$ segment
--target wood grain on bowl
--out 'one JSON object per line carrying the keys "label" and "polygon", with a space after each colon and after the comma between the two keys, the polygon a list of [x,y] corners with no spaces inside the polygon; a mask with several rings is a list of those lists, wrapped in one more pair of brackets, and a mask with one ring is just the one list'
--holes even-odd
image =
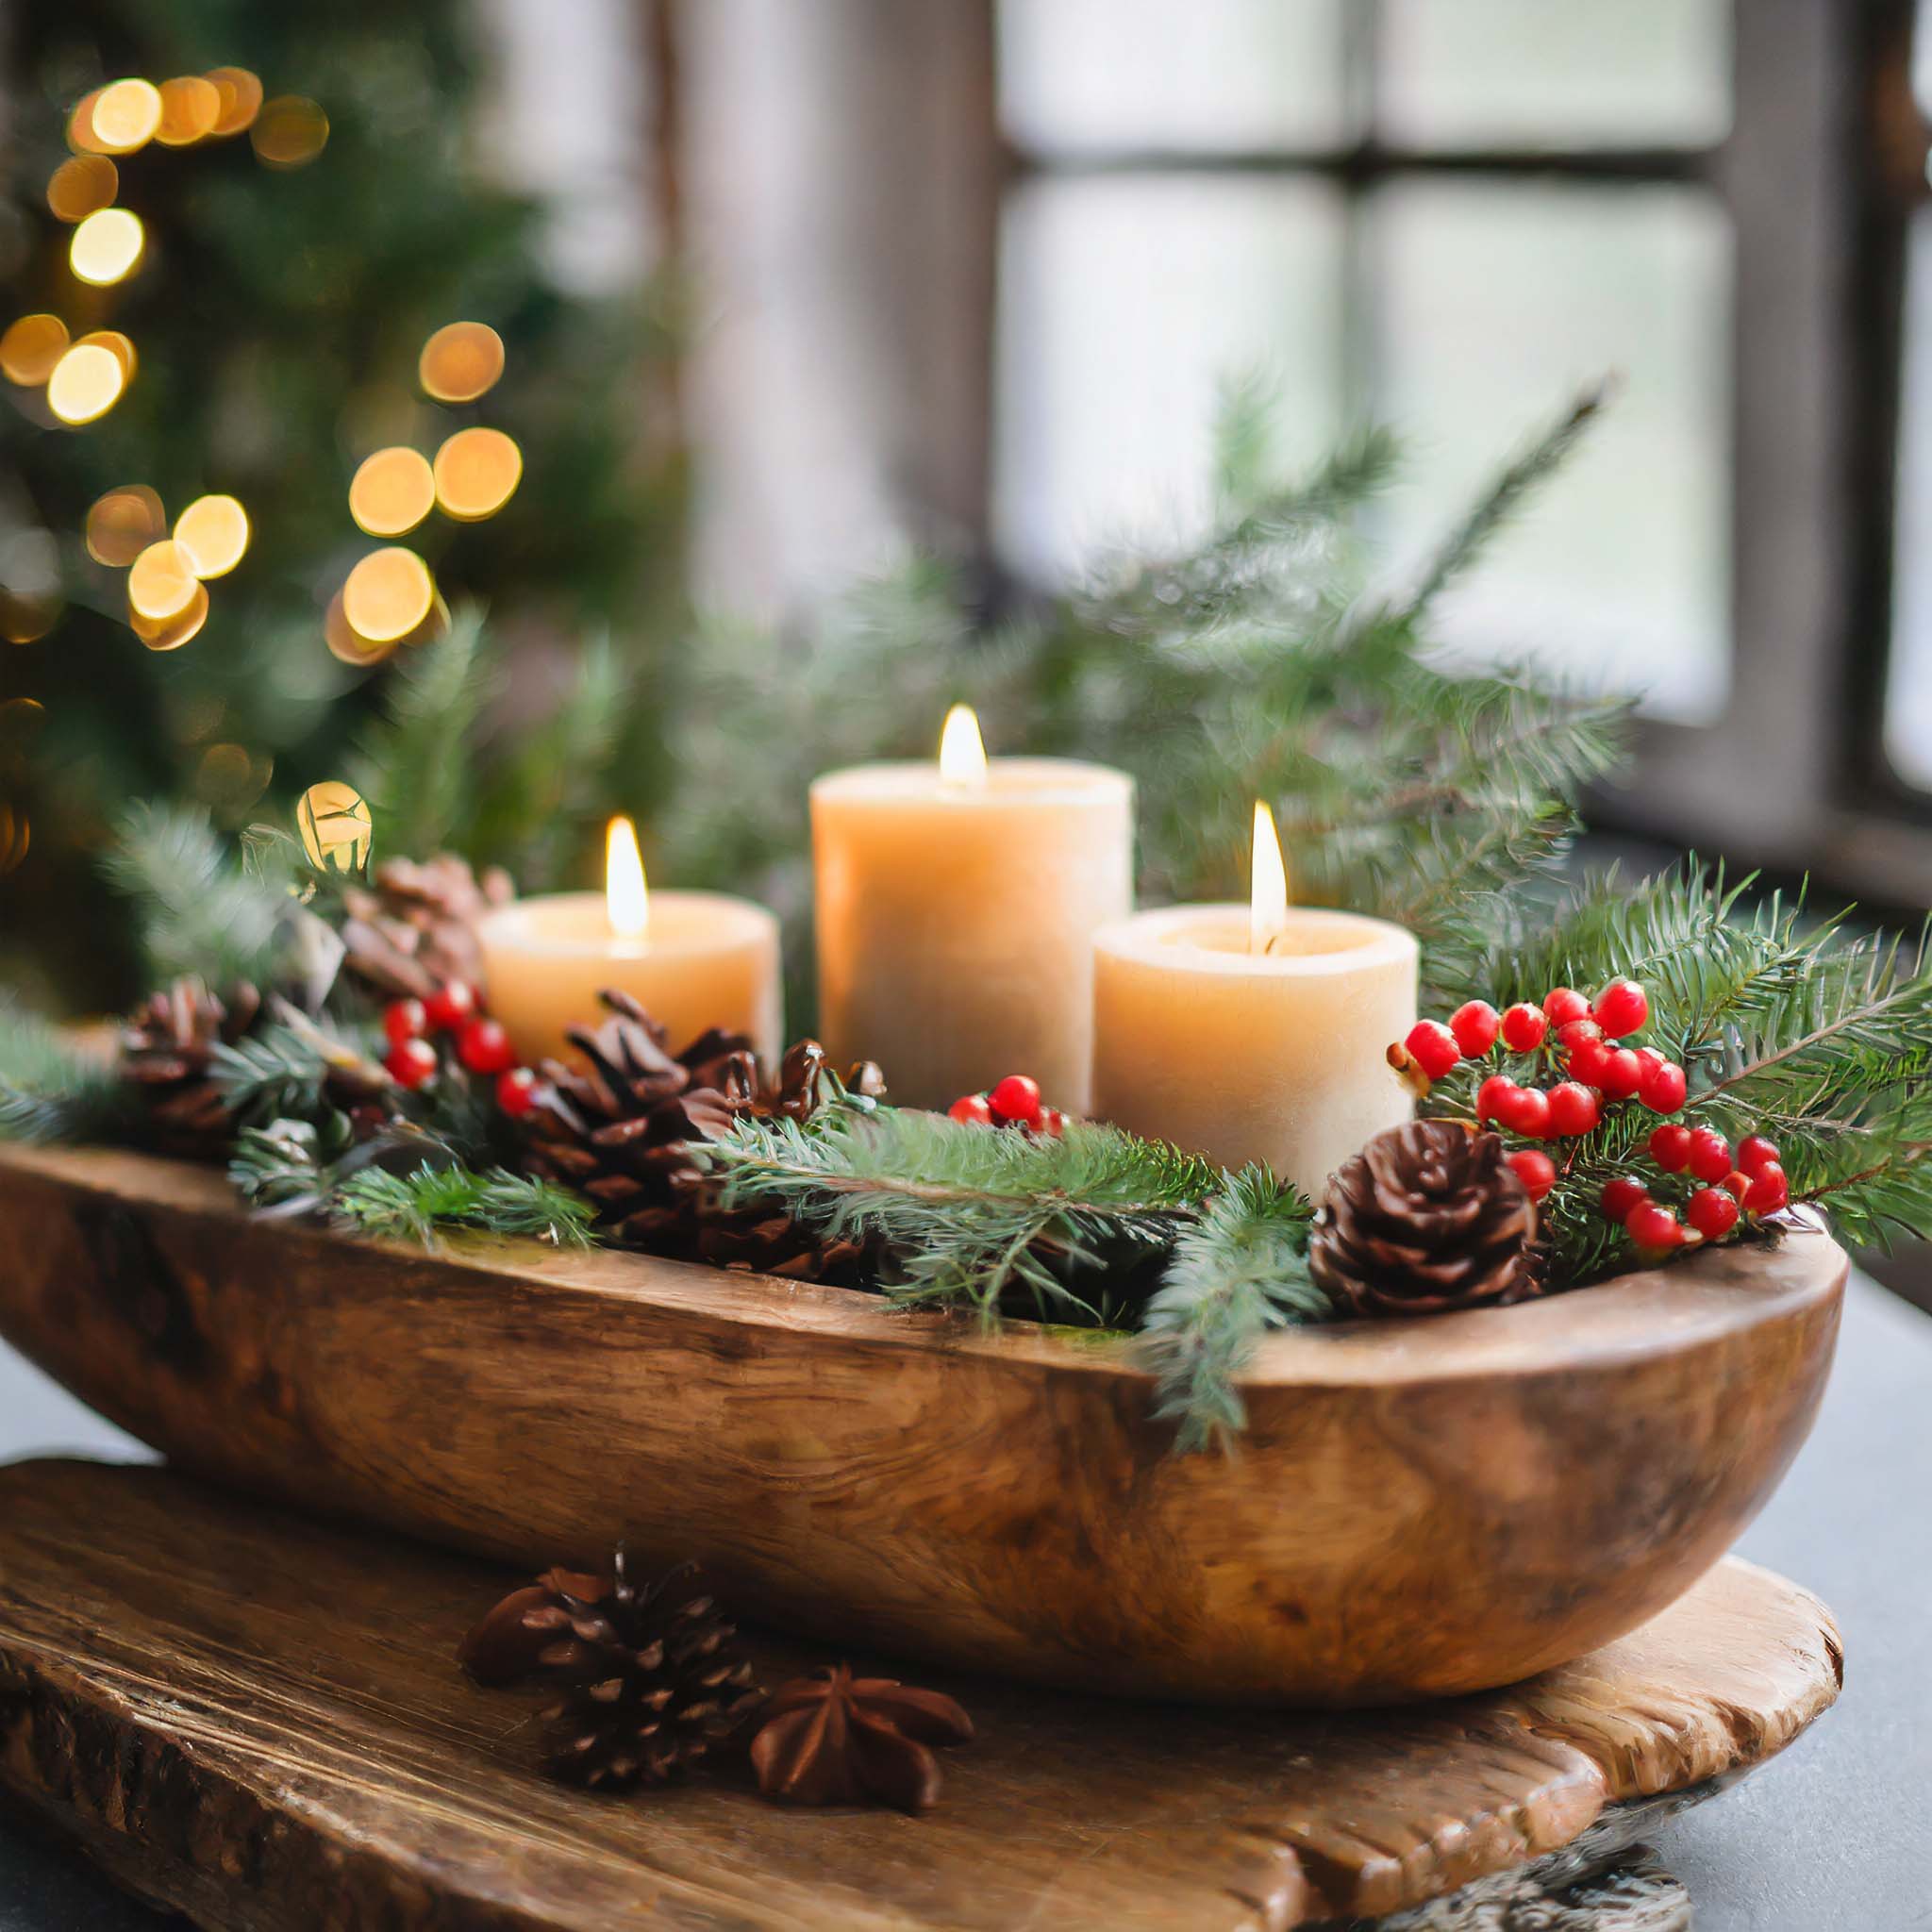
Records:
{"label": "wood grain on bowl", "polygon": [[[728,1761],[681,1786],[612,1802],[541,1778],[542,1688],[486,1692],[454,1667],[456,1638],[517,1575],[247,1504],[164,1470],[44,1462],[0,1470],[0,1792],[74,1840],[127,1885],[231,1932],[998,1932],[1060,1926],[1124,1932],[1262,1932],[1401,1908],[1573,1846],[1617,1845],[1783,1748],[1838,1695],[1840,1654],[1829,1613],[1805,1591],[1751,1565],[1725,1560],[1660,1616],[1619,1642],[1527,1684],[1447,1706],[1347,1715],[1238,1712],[1097,1701],[979,1681],[943,1680],[974,1713],[976,1740],[944,1757],[945,1794],[932,1814],[771,1806]],[[767,1682],[856,1653],[753,1639],[753,1656]],[[1451,1900],[1432,1924],[1463,1929],[1507,1923]],[[1541,1902],[1507,1924],[1579,1925]],[[1516,1904],[1541,1891],[1525,1879],[1506,1888]]]}
{"label": "wood grain on bowl", "polygon": [[123,1153],[0,1151],[0,1331],[85,1399],[187,1468],[264,1494],[526,1563],[595,1555],[625,1537],[663,1557],[706,1557],[748,1612],[851,1643],[1110,1693],[1347,1707],[1510,1683],[1607,1642],[1665,1607],[1715,1561],[1769,1494],[1809,1429],[1829,1368],[1847,1262],[1824,1234],[1804,1230],[1775,1249],[1724,1249],[1568,1296],[1514,1307],[1272,1336],[1241,1382],[1250,1423],[1236,1456],[1174,1457],[1130,1349],[893,1310],[876,1296],[627,1257],[475,1241],[430,1255],[248,1216],[219,1174]]}

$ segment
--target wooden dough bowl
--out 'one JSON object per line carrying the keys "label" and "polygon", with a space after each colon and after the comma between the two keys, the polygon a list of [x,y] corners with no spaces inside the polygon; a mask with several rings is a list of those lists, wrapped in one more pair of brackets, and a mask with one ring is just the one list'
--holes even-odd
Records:
{"label": "wooden dough bowl", "polygon": [[1804,1228],[1775,1249],[1722,1250],[1548,1302],[1407,1322],[1337,1325],[1271,1337],[1241,1384],[1250,1422],[1237,1455],[1175,1456],[1129,1345],[898,1311],[865,1294],[629,1257],[476,1241],[428,1254],[248,1216],[219,1174],[117,1152],[0,1151],[0,1332],[86,1400],[186,1468],[264,1495],[529,1564],[602,1553],[622,1538],[658,1562],[699,1556],[745,1613],[848,1644],[1108,1693],[1285,1705],[1366,1706],[1493,1688],[1579,1657],[1657,1614],[1714,1563],[1767,1498],[1808,1431],[1829,1373],[1847,1261],[1824,1233]]}

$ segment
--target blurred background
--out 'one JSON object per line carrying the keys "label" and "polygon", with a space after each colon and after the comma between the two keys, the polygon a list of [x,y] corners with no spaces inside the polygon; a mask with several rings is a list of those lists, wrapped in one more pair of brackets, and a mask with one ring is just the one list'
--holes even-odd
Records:
{"label": "blurred background", "polygon": [[[1926,168],[1932,33],[1894,0],[345,0],[262,8],[235,0],[14,0],[0,76],[10,196],[0,239],[14,323],[0,351],[0,980],[70,1013],[125,1006],[140,969],[97,859],[127,798],[196,798],[239,829],[347,768],[394,673],[330,606],[384,523],[350,507],[359,465],[378,450],[437,452],[461,429],[501,431],[522,465],[511,496],[442,513],[410,536],[447,596],[488,601],[494,668],[425,701],[456,707],[450,756],[489,765],[488,850],[536,881],[580,866],[579,826],[621,804],[671,843],[715,803],[719,757],[691,772],[692,670],[728,616],[775,687],[822,599],[919,545],[958,561],[975,620],[1062,585],[1108,545],[1185,542],[1211,514],[1209,425],[1230,375],[1264,375],[1282,462],[1306,464],[1372,417],[1405,437],[1402,480],[1367,516],[1389,555],[1415,555],[1501,458],[1583,383],[1614,371],[1617,405],[1584,451],[1440,614],[1441,647],[1473,662],[1529,661],[1641,699],[1636,777],[1593,802],[1598,837],[1724,853],[1894,914],[1932,892],[1932,192]],[[190,635],[130,631],[126,562],[191,502],[213,491],[245,507],[251,547]],[[434,380],[424,349],[443,324],[475,317],[503,343],[501,376]],[[106,197],[142,224],[139,258],[85,263],[81,232]],[[906,737],[924,745],[934,717],[908,633]],[[108,404],[52,369],[89,337]],[[123,75],[162,83],[152,128],[141,99],[94,92]],[[731,871],[729,839],[691,838],[687,863]]]}

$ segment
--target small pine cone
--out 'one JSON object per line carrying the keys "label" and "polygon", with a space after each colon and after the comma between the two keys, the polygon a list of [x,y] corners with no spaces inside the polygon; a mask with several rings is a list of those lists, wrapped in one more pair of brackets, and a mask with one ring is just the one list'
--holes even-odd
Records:
{"label": "small pine cone", "polygon": [[225,1098],[212,1075],[213,1048],[219,1043],[232,1044],[249,1032],[261,1013],[261,996],[252,985],[240,984],[219,998],[200,979],[184,975],[152,995],[129,1017],[124,1027],[117,1068],[122,1078],[144,1090],[154,1141],[163,1150],[191,1158],[219,1158],[225,1150],[231,1124]]}
{"label": "small pine cone", "polygon": [[491,868],[478,879],[463,858],[446,852],[422,863],[398,858],[377,866],[371,887],[350,887],[344,891],[344,969],[383,998],[425,998],[440,986],[457,980],[480,986],[482,957],[475,928],[485,913],[515,898],[514,885],[500,868]]}
{"label": "small pine cone", "polygon": [[554,1726],[546,1771],[564,1781],[605,1791],[668,1782],[734,1732],[762,1698],[751,1664],[733,1648],[734,1633],[689,1565],[643,1587],[633,1582],[621,1548],[607,1578],[557,1570],[504,1600],[466,1640],[458,1658],[483,1683],[503,1683],[531,1673],[561,1688],[562,1697],[544,1713]]}
{"label": "small pine cone", "polygon": [[1539,1291],[1530,1251],[1539,1227],[1536,1206],[1508,1164],[1500,1137],[1442,1121],[1421,1120],[1380,1133],[1335,1174],[1310,1236],[1309,1267],[1314,1282],[1358,1316],[1424,1313],[1524,1299]]}

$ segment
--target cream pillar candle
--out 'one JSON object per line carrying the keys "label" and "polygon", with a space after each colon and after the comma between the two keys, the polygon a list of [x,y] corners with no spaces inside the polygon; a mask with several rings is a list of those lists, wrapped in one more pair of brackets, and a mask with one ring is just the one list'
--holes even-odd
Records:
{"label": "cream pillar candle", "polygon": [[1392,924],[1341,911],[1271,906],[1261,897],[1280,861],[1271,819],[1257,844],[1256,903],[1186,906],[1141,913],[1105,927],[1096,937],[1093,1113],[1145,1137],[1164,1139],[1231,1167],[1258,1159],[1318,1201],[1332,1172],[1377,1132],[1410,1118],[1412,1100],[1385,1060],[1389,1044],[1403,1040],[1417,1017],[1419,948],[1413,935]]}
{"label": "cream pillar candle", "polygon": [[609,828],[606,891],[541,895],[514,902],[489,915],[478,929],[490,1010],[505,1027],[525,1065],[565,1053],[567,1026],[597,1024],[604,1015],[596,995],[607,987],[627,991],[668,1028],[674,1051],[711,1025],[747,1034],[765,1063],[774,1065],[782,1048],[780,945],[778,921],[767,909],[739,898],[708,891],[646,890],[630,821],[619,819]]}
{"label": "cream pillar candle", "polygon": [[985,758],[971,713],[960,707],[949,723],[941,764],[904,762],[853,768],[822,775],[811,788],[822,1034],[835,1064],[864,1057],[881,1064],[896,1103],[941,1108],[1014,1072],[1033,1074],[1051,1105],[1084,1111],[1091,1066],[1093,932],[1132,906],[1132,779],[1110,768],[1053,758]]}

